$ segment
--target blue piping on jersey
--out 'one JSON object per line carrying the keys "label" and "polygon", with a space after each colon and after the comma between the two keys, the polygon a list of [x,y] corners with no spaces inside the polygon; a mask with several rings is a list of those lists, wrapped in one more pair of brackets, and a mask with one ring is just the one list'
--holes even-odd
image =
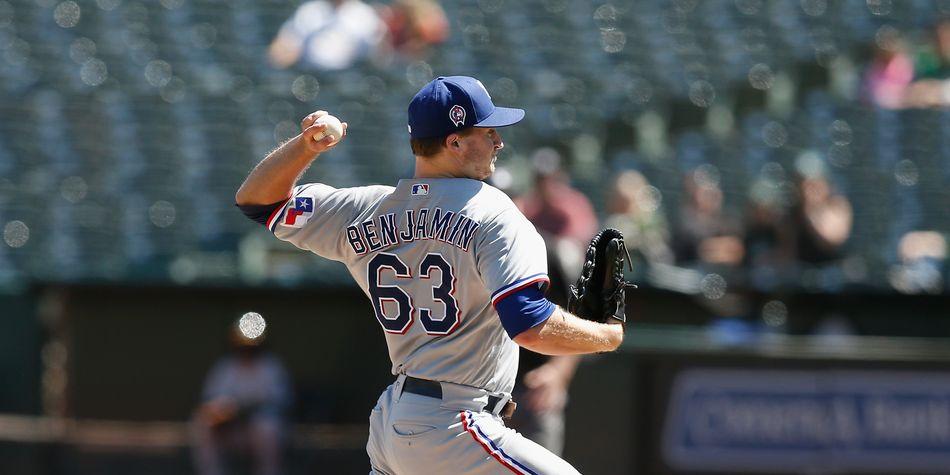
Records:
{"label": "blue piping on jersey", "polygon": [[544,282],[545,286],[551,282],[545,273],[539,273],[524,278],[507,285],[495,291],[492,295],[492,301],[493,305],[496,305],[498,300],[504,298],[509,294],[517,291],[524,287],[540,282]]}
{"label": "blue piping on jersey", "polygon": [[272,214],[266,225],[268,229],[272,232],[276,232],[276,227],[277,223],[279,223],[283,216],[288,204],[293,198],[291,197],[284,201],[279,208],[275,210],[274,214]]}

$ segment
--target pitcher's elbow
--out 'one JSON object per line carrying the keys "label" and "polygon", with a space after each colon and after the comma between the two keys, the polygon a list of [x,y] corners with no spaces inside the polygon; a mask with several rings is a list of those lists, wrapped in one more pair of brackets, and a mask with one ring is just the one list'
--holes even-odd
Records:
{"label": "pitcher's elbow", "polygon": [[621,325],[610,325],[610,331],[608,334],[608,351],[614,351],[618,349],[621,345],[623,341],[624,337],[624,327]]}
{"label": "pitcher's elbow", "polygon": [[243,184],[236,192],[234,199],[236,204],[241,206],[259,204],[253,202],[251,194]]}
{"label": "pitcher's elbow", "polygon": [[524,331],[523,331],[514,337],[513,341],[520,346],[529,349],[535,348],[539,344],[541,339],[539,333],[534,328],[530,328]]}

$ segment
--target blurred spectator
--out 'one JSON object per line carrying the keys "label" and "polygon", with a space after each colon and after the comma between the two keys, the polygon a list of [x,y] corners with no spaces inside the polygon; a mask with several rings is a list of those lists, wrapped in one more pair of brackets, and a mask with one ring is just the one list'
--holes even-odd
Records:
{"label": "blurred spectator", "polygon": [[563,453],[564,443],[564,413],[568,400],[568,391],[581,357],[574,355],[547,357],[522,349],[520,354],[519,371],[520,375],[513,396],[518,403],[518,409],[506,425],[518,431],[528,438],[559,456]]}
{"label": "blurred spectator", "polygon": [[851,204],[845,196],[834,191],[823,172],[811,171],[801,175],[797,182],[798,203],[792,209],[791,222],[794,227],[794,241],[795,258],[802,263],[817,265],[828,263],[843,258],[843,246],[851,235],[853,217]]}
{"label": "blurred spectator", "polygon": [[428,55],[432,46],[444,42],[449,36],[449,24],[444,11],[438,3],[432,0],[396,0],[390,4],[380,6],[380,15],[388,30],[388,37],[391,47],[397,52],[411,60],[418,60],[425,59]]}
{"label": "blurred spectator", "polygon": [[542,148],[535,152],[532,159],[535,171],[534,188],[514,201],[524,214],[535,226],[545,239],[549,254],[553,253],[555,260],[549,260],[549,267],[557,265],[569,276],[578,276],[583,255],[590,240],[597,231],[598,221],[592,204],[582,193],[570,186],[567,175],[560,167],[561,158],[558,152],[550,148]]}
{"label": "blurred spectator", "polygon": [[288,376],[281,362],[262,347],[264,335],[249,339],[236,323],[230,331],[231,354],[218,360],[207,376],[204,385],[201,404],[196,410],[192,423],[194,442],[194,454],[197,473],[204,475],[217,475],[225,473],[225,456],[229,451],[249,456],[258,475],[275,475],[280,473],[285,425],[285,412],[290,402],[291,390]]}
{"label": "blurred spectator", "polygon": [[950,60],[950,20],[943,20],[935,25],[931,44],[921,49],[915,60],[915,79],[908,89],[906,102],[909,107],[936,107],[950,104]]}
{"label": "blurred spectator", "polygon": [[906,45],[899,31],[890,26],[886,25],[879,29],[875,40],[871,62],[864,76],[864,94],[870,102],[880,107],[891,109],[900,108],[905,105],[905,96],[907,89],[914,77],[914,63],[908,54]]}
{"label": "blurred spectator", "polygon": [[895,289],[904,293],[939,293],[943,288],[943,277],[942,272],[947,255],[947,244],[945,238],[940,233],[933,231],[912,231],[905,234],[899,241],[898,250],[899,263],[890,271],[890,280]]}
{"label": "blurred spectator", "polygon": [[[667,222],[660,209],[662,196],[659,190],[651,185],[643,175],[638,172],[628,170],[619,174],[613,183],[607,205],[608,216],[606,220],[606,226],[616,228],[623,233],[626,246],[635,260],[641,260],[648,264],[659,263],[672,264],[673,255],[668,243],[670,238]],[[635,269],[640,268],[634,264]]]}
{"label": "blurred spectator", "polygon": [[934,27],[931,38],[932,40],[929,46],[921,49],[916,59],[916,79],[946,79],[950,78],[950,20],[944,19],[937,23]]}
{"label": "blurred spectator", "polygon": [[380,48],[386,33],[386,26],[379,17],[375,9],[359,0],[314,0],[301,4],[291,18],[286,21],[269,47],[269,56],[272,64],[279,68],[287,68],[299,62],[309,68],[331,71],[345,69],[364,59],[383,60],[387,50]]}
{"label": "blurred spectator", "polygon": [[703,166],[688,174],[684,182],[686,198],[681,208],[674,238],[674,252],[677,264],[682,265],[700,264],[731,267],[737,266],[742,262],[745,252],[741,237],[742,233],[738,221],[723,210],[723,194],[716,177]]}
{"label": "blurred spectator", "polygon": [[770,275],[790,264],[794,256],[792,247],[793,231],[789,223],[788,196],[781,184],[761,178],[753,184],[745,215],[744,236],[743,244],[746,252],[744,262],[747,268],[757,275]]}

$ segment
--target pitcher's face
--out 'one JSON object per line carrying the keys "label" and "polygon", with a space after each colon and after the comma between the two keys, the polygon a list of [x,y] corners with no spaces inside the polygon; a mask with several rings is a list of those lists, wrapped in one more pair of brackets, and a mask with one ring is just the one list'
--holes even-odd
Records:
{"label": "pitcher's face", "polygon": [[459,138],[459,145],[464,161],[462,166],[465,177],[480,180],[484,180],[491,176],[495,169],[495,162],[498,152],[505,146],[496,128],[483,128],[475,127],[471,132]]}

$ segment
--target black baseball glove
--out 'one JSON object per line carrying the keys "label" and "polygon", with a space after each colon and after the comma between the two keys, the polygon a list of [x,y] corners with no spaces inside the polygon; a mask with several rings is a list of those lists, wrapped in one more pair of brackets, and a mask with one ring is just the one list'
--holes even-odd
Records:
{"label": "black baseball glove", "polygon": [[625,260],[631,268],[630,257],[625,247],[622,232],[612,228],[606,228],[598,233],[592,240],[587,251],[585,261],[581,275],[571,287],[571,292],[568,303],[568,310],[579,317],[599,322],[605,322],[612,318],[625,323],[625,291],[627,287],[635,288],[636,286],[625,281],[623,271]]}

